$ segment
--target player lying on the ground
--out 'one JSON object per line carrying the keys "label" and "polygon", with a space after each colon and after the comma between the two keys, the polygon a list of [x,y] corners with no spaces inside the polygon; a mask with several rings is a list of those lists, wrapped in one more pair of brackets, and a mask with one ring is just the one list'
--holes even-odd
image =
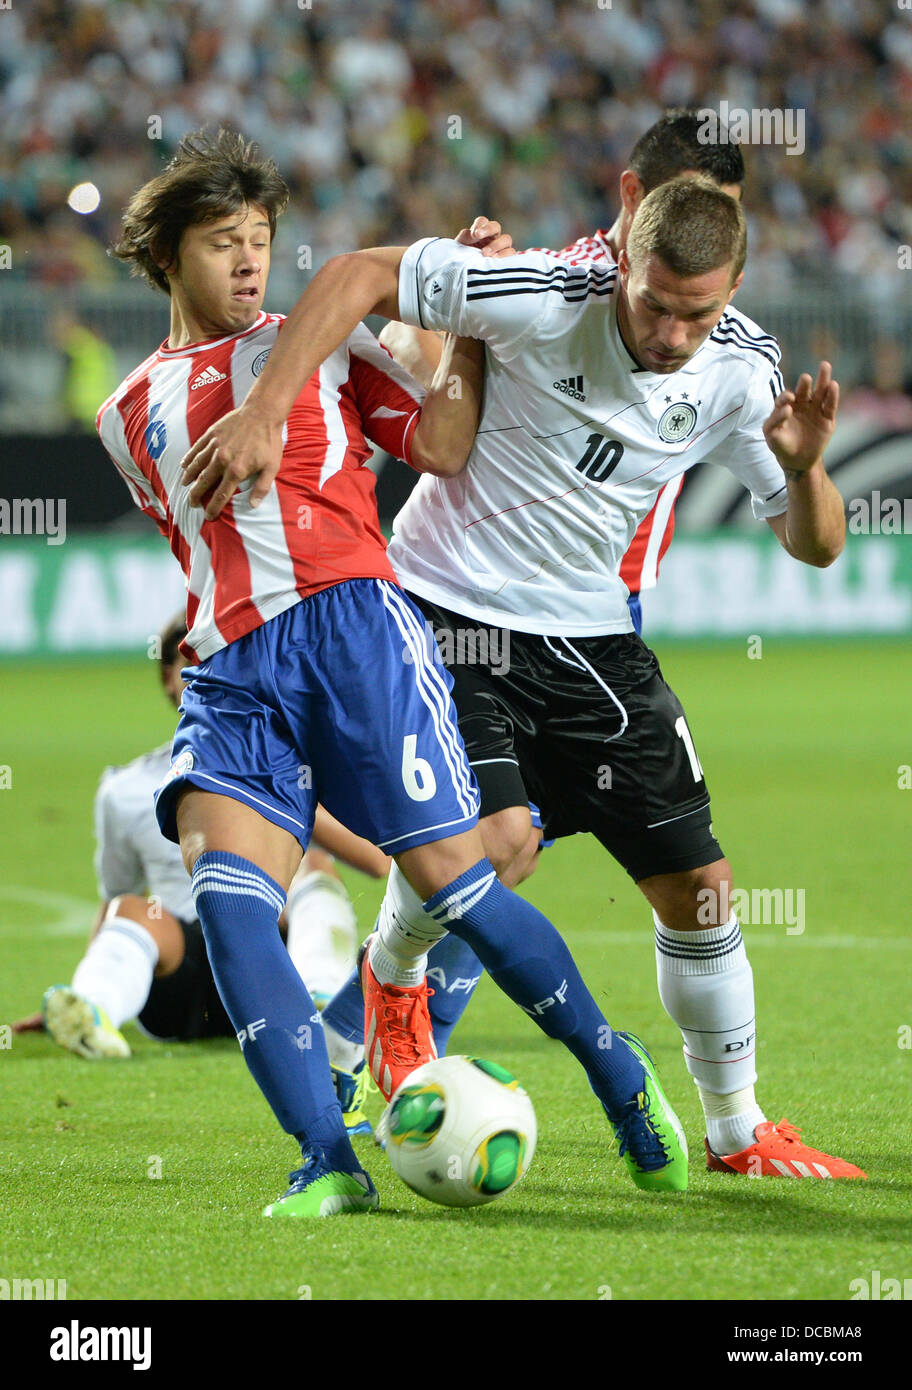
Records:
{"label": "player lying on the ground", "polygon": [[[45,1026],[56,1042],[85,1058],[128,1057],[131,1049],[119,1029],[135,1017],[144,1033],[157,1039],[187,1041],[202,1037],[233,1036],[234,1030],[218,998],[179,847],[162,837],[154,813],[153,796],[170,764],[170,742],[122,767],[107,769],[95,801],[96,867],[102,901],[90,942],[68,986],[53,986],[45,995],[43,1011],[12,1025],[15,1032]],[[352,835],[318,806],[313,841],[295,877],[280,924],[288,953],[318,1008],[322,1008],[350,972],[359,942],[354,908],[333,864],[335,856],[374,877],[385,877],[391,861],[376,848]],[[169,623],[160,636],[160,672],[163,689],[175,707],[179,706],[184,662],[177,648],[188,630],[182,616]]]}
{"label": "player lying on the ground", "polygon": [[[163,833],[180,842],[218,991],[254,1076],[283,1128],[300,1142],[303,1164],[268,1214],[308,1216],[375,1209],[378,1194],[353,1151],[332,1082],[318,1013],[278,938],[277,920],[312,828],[316,798],[345,825],[392,855],[426,913],[419,942],[381,924],[363,968],[369,1041],[377,1082],[387,1097],[413,1068],[434,1054],[423,979],[426,950],[451,927],[467,938],[497,984],[578,1058],[619,1139],[629,1171],[639,1187],[681,1189],[686,1183],[686,1150],[647,1053],[607,1025],[553,924],[498,882],[477,830],[478,792],[456,724],[447,677],[424,650],[424,618],[403,595],[385,553],[369,469],[367,437],[424,472],[453,473],[464,466],[479,420],[482,352],[474,344],[458,341],[426,399],[364,327],[354,324],[300,382],[274,435],[283,473],[268,497],[248,488],[213,521],[191,505],[180,464],[189,445],[243,400],[285,335],[282,317],[262,312],[272,236],[288,193],[271,160],[261,159],[238,137],[221,131],[217,140],[187,137],[169,167],[130,200],[118,253],[171,297],[171,332],[167,343],[135,370],[99,411],[99,432],[136,501],[169,539],[188,579],[188,676],[170,771],[156,798]],[[496,227],[481,237],[488,252],[496,251]],[[461,378],[461,393],[447,390],[451,373]]]}
{"label": "player lying on the ground", "polygon": [[[731,870],[712,832],[708,791],[682,708],[632,625],[618,565],[657,488],[702,459],[724,464],[751,490],[753,509],[796,560],[829,565],[844,546],[845,510],[821,457],[834,427],[839,394],[828,363],[784,391],[776,342],[729,305],[742,280],[747,231],[739,204],[702,176],[665,182],[644,199],[615,270],[568,266],[542,253],[494,262],[444,239],[425,239],[408,248],[377,248],[334,259],[318,272],[290,316],[278,349],[242,409],[205,433],[187,456],[196,499],[214,487],[206,512],[214,516],[240,483],[256,474],[256,495],[266,494],[281,462],[275,439],[301,381],[364,314],[376,312],[417,325],[480,336],[488,349],[484,414],[467,468],[459,479],[422,479],[397,518],[389,553],[402,581],[436,631],[456,632],[487,624],[510,633],[510,671],[454,664],[455,696],[466,744],[479,769],[484,810],[501,820],[503,839],[521,849],[529,834],[527,797],[543,806],[547,834],[592,831],[635,880],[654,911],[660,995],[684,1036],[685,1056],[705,1110],[707,1163],[713,1168],[807,1177],[863,1176],[858,1168],[801,1144],[792,1126],[768,1122],[756,1099],[753,978],[735,914],[707,928],[702,906],[730,900]],[[420,936],[422,907],[393,870],[382,918]],[[554,388],[569,375],[583,378],[579,401]]]}

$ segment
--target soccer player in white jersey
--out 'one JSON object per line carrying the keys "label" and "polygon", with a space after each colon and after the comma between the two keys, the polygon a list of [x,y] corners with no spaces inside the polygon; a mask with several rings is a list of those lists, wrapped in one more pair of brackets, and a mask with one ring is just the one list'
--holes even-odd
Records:
{"label": "soccer player in white jersey", "polygon": [[[643,198],[660,184],[685,173],[701,173],[713,179],[729,196],[742,199],[746,172],[740,145],[729,138],[706,140],[706,114],[686,107],[667,110],[636,142],[618,184],[619,212],[610,227],[599,228],[553,254],[570,265],[603,268],[614,267]],[[671,543],[675,524],[675,507],[684,479],[683,473],[660,487],[652,506],[638,526],[620,565],[620,575],[629,590],[628,602],[635,631],[642,633],[641,592],[655,587],[661,562]],[[443,336],[390,321],[379,338],[397,360],[421,382],[429,381],[438,367]],[[512,876],[517,880],[529,866],[535,845],[524,847]],[[558,384],[568,394],[577,388],[570,378]],[[482,784],[483,814],[485,805],[485,789]]]}
{"label": "soccer player in white jersey", "polygon": [[[700,460],[724,464],[750,489],[755,518],[766,519],[789,554],[810,565],[829,565],[844,545],[844,509],[821,460],[835,423],[839,392],[828,365],[784,391],[776,341],[729,305],[742,280],[746,229],[739,205],[702,176],[666,182],[643,200],[616,270],[572,267],[542,253],[487,264],[475,251],[432,237],[407,248],[379,248],[335,259],[316,276],[291,314],[281,346],[245,408],[204,435],[186,461],[199,493],[215,485],[210,514],[254,473],[259,491],[267,490],[278,466],[271,442],[304,375],[367,313],[376,312],[424,327],[480,336],[486,342],[486,406],[466,470],[453,479],[423,478],[398,517],[390,552],[400,577],[437,631],[489,625],[510,634],[510,672],[454,665],[455,695],[470,757],[498,758],[517,784],[510,815],[529,833],[527,794],[546,809],[549,834],[592,831],[628,871],[654,910],[660,995],[684,1037],[685,1059],[704,1105],[708,1166],[721,1170],[795,1177],[864,1177],[859,1168],[804,1145],[792,1125],[768,1122],[756,1098],[753,978],[735,914],[706,929],[699,904],[727,901],[732,871],[711,831],[708,791],[683,710],[632,626],[618,565],[657,488]],[[416,929],[415,903],[402,893],[389,909]],[[557,388],[567,377],[580,381],[575,398]]]}
{"label": "soccer player in white jersey", "polygon": [[[218,996],[180,847],[162,836],[154,814],[153,795],[170,767],[170,742],[122,766],[106,770],[95,798],[96,870],[102,902],[89,945],[67,986],[53,986],[46,992],[42,1011],[13,1025],[14,1032],[44,1027],[58,1044],[89,1060],[129,1057],[130,1047],[120,1028],[134,1017],[147,1036],[172,1042],[235,1034]],[[386,877],[390,860],[375,847],[355,837],[318,807],[313,840],[294,879],[280,924],[288,953],[319,1009],[349,975],[358,942],[355,911],[333,863],[336,857],[375,878]],[[163,691],[176,709],[182,692],[180,643],[187,635],[183,615],[171,621],[160,634],[159,667]]]}
{"label": "soccer player in white jersey", "polygon": [[[99,434],[136,500],[169,540],[188,581],[187,679],[169,772],[157,794],[156,815],[167,838],[179,839],[216,984],[251,1071],[281,1125],[301,1146],[302,1164],[266,1215],[283,1218],[372,1211],[379,1197],[351,1145],[330,1074],[319,1014],[281,944],[276,926],[289,884],[310,838],[317,798],[343,825],[392,855],[424,912],[417,937],[396,922],[382,923],[364,960],[365,1022],[373,1075],[387,1098],[414,1066],[434,1056],[425,980],[426,951],[450,929],[467,938],[496,984],[579,1059],[612,1127],[631,1177],[641,1189],[680,1190],[687,1185],[687,1155],[682,1133],[643,1046],[628,1035],[612,1033],[552,923],[498,882],[477,830],[478,792],[456,724],[448,677],[424,651],[424,618],[403,594],[386,554],[377,516],[367,436],[423,471],[445,472],[464,464],[477,429],[482,355],[470,342],[452,343],[461,393],[448,391],[449,366],[426,399],[364,328],[355,323],[300,382],[274,435],[283,473],[267,496],[254,483],[210,518],[192,505],[180,466],[185,453],[215,420],[235,415],[284,339],[286,322],[262,311],[274,229],[288,193],[273,163],[237,136],[221,131],[217,138],[186,137],[166,170],[136,193],[127,208],[118,254],[171,298],[170,338],[126,379],[98,413]],[[493,255],[499,228],[476,238]]]}

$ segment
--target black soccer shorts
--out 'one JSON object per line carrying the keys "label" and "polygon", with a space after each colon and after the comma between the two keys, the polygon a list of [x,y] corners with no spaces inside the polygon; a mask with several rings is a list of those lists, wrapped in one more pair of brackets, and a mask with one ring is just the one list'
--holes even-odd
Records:
{"label": "black soccer shorts", "polygon": [[709,794],[680,702],[663,679],[656,657],[636,633],[569,639],[493,629],[411,594],[435,631],[442,659],[452,674],[459,727],[481,792],[481,817],[532,800],[542,809],[545,839],[583,832],[593,833],[635,880],[704,866],[724,856],[712,833]]}
{"label": "black soccer shorts", "polygon": [[215,1037],[235,1037],[235,1031],[218,995],[208,958],[202,928],[198,920],[186,921],[179,922],[184,936],[185,948],[184,957],[178,969],[170,975],[154,979],[146,1004],[138,1016],[138,1021],[149,1036],[162,1041],[187,1041]]}

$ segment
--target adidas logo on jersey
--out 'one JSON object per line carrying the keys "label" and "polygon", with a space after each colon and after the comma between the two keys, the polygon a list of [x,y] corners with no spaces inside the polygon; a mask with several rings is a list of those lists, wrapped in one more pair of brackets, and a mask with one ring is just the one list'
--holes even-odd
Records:
{"label": "adidas logo on jersey", "polygon": [[195,390],[203,386],[213,384],[219,381],[227,379],[227,374],[218,371],[215,367],[210,365],[191,383],[191,391]]}
{"label": "adidas logo on jersey", "polygon": [[573,398],[584,402],[587,398],[583,391],[584,385],[584,378],[582,374],[571,378],[557,380],[552,383],[553,388]]}

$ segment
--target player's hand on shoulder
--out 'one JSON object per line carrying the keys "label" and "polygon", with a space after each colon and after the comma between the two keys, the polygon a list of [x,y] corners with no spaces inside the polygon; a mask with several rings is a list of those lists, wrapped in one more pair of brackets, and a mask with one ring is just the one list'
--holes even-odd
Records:
{"label": "player's hand on shoulder", "polygon": [[190,488],[189,499],[193,506],[205,506],[207,519],[216,518],[241,485],[253,476],[257,477],[250,492],[249,505],[255,509],[269,491],[279,470],[283,445],[281,428],[259,416],[256,412],[242,407],[228,413],[208,428],[191,447],[182,460],[182,483]]}
{"label": "player's hand on shoulder", "polygon": [[806,472],[820,459],[833,433],[838,408],[839,385],[832,377],[831,363],[821,362],[815,383],[807,372],[800,376],[794,391],[783,390],[776,398],[773,409],[763,426],[764,434],[770,448],[785,471]]}
{"label": "player's hand on shoulder", "polygon": [[513,245],[512,236],[508,233],[503,231],[500,223],[482,216],[475,218],[470,228],[460,230],[455,239],[459,244],[476,247],[485,257],[500,258],[515,256],[520,254]]}

